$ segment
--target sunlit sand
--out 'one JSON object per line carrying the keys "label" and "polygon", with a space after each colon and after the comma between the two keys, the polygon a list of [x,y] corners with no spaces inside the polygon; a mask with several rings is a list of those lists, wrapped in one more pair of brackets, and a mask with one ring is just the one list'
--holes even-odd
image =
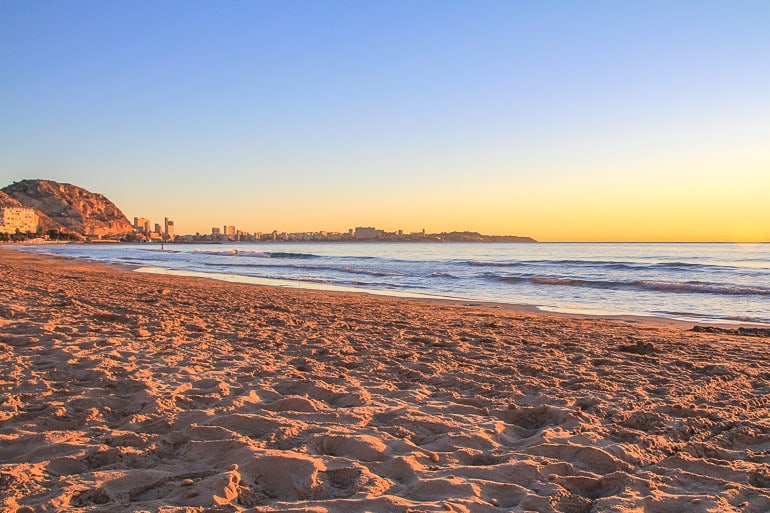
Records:
{"label": "sunlit sand", "polygon": [[398,298],[230,283],[200,278],[134,272],[127,268],[0,249],[0,511],[258,511],[401,512],[410,511],[667,512],[770,511],[770,372],[766,338],[694,332],[685,324],[598,319]]}

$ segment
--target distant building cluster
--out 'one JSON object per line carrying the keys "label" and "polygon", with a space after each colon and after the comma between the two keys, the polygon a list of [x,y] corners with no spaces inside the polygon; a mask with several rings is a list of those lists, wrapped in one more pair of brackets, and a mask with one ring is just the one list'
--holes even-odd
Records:
{"label": "distant building cluster", "polygon": [[396,232],[389,232],[371,227],[359,227],[343,232],[324,231],[310,232],[280,232],[276,230],[269,232],[248,232],[237,230],[235,226],[226,225],[222,227],[212,227],[210,233],[206,234],[199,233],[188,235],[181,235],[176,237],[176,242],[311,242],[334,241],[387,241],[426,240],[425,230],[405,235],[401,229]]}
{"label": "distant building cluster", "polygon": [[428,234],[424,229],[419,232],[406,233],[402,230],[390,232],[372,227],[360,227],[352,228],[345,232],[320,231],[312,232],[280,232],[276,230],[269,232],[248,232],[239,230],[233,225],[213,226],[209,233],[200,233],[181,235],[176,235],[174,231],[174,222],[166,218],[163,227],[156,223],[153,229],[150,219],[134,217],[135,240],[150,242],[170,241],[182,243],[266,242],[346,242],[370,241],[397,242],[514,242],[533,241],[527,238],[511,236],[494,236],[484,235],[474,232],[447,232]]}
{"label": "distant building cluster", "polygon": [[175,237],[174,221],[169,219],[168,217],[164,218],[164,224],[162,227],[159,223],[155,223],[153,228],[151,228],[152,224],[149,219],[142,217],[134,217],[134,222],[133,224],[136,240],[148,242],[153,241],[159,242],[166,241],[173,241]]}
{"label": "distant building cluster", "polygon": [[425,239],[426,235],[424,228],[421,232],[415,232],[406,234],[401,230],[394,232],[387,232],[383,230],[372,227],[358,227],[353,231],[351,231],[352,238],[356,240],[363,241],[385,240],[386,241],[407,241],[412,240],[416,241]]}
{"label": "distant building cluster", "polygon": [[0,210],[0,233],[14,234],[18,231],[22,233],[37,233],[39,218],[33,209],[18,207],[2,207]]}

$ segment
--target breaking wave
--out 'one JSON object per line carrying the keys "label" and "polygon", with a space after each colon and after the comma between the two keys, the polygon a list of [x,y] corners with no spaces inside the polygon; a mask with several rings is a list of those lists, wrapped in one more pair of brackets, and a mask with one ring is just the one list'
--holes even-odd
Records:
{"label": "breaking wave", "polygon": [[586,268],[593,268],[609,270],[682,270],[690,271],[697,270],[717,270],[726,266],[705,265],[696,263],[678,262],[657,262],[649,263],[595,260],[581,260],[567,259],[565,260],[541,260],[519,261],[486,261],[470,260],[464,263],[472,267],[510,268],[523,267],[538,267],[567,268],[571,267]]}
{"label": "breaking wave", "polygon": [[304,253],[280,252],[270,252],[230,249],[223,249],[221,250],[196,250],[192,253],[197,254],[220,256],[231,256],[242,257],[263,258],[290,259],[307,259],[316,258],[319,256],[314,254]]}
{"label": "breaking wave", "polygon": [[770,296],[770,288],[727,285],[699,282],[674,282],[647,280],[619,281],[592,280],[560,277],[536,277],[502,276],[491,273],[486,273],[485,278],[508,283],[521,283],[525,282],[537,285],[579,287],[602,289],[629,290],[643,290],[673,293],[713,294],[735,296],[749,295]]}

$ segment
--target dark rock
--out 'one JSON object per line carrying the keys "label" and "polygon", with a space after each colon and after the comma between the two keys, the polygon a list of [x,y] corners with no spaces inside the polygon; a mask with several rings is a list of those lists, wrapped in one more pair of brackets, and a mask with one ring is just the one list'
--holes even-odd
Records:
{"label": "dark rock", "polygon": [[698,326],[696,325],[690,330],[694,332],[723,334],[744,336],[763,337],[770,337],[770,328],[759,328],[739,327],[734,329],[732,328],[726,328],[711,326]]}

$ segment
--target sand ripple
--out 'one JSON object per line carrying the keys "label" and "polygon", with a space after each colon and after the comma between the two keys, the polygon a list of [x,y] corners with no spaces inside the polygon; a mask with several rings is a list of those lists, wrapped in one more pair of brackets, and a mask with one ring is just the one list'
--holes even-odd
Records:
{"label": "sand ripple", "polygon": [[689,331],[682,327],[575,318],[403,300],[263,288],[133,273],[117,268],[1,251],[0,260],[0,512],[235,511],[398,512],[415,511],[498,512],[770,512],[770,369],[766,337],[743,337],[736,331]]}

